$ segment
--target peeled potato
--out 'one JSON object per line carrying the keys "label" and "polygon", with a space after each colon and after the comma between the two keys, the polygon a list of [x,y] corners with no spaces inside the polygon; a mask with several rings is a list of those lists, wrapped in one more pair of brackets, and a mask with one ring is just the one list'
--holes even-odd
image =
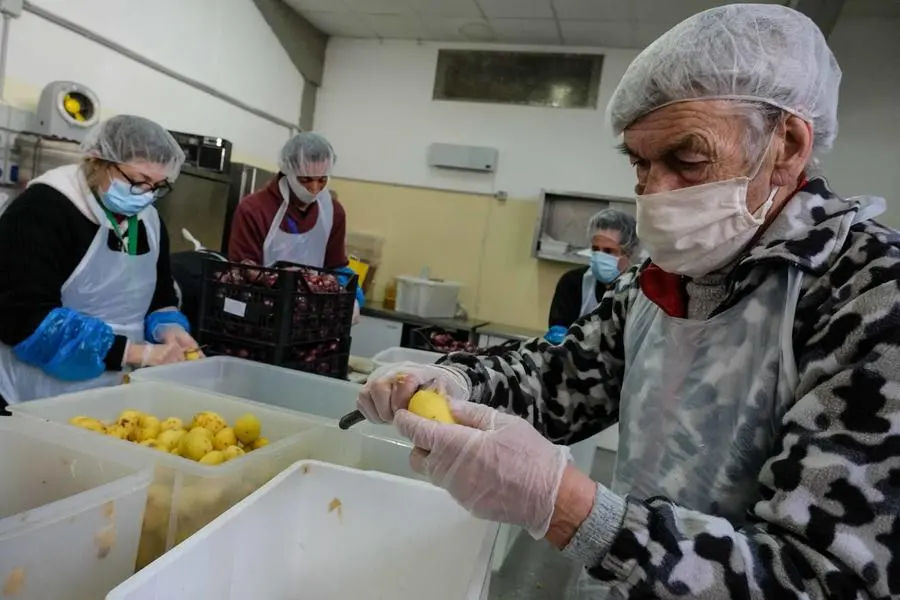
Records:
{"label": "peeled potato", "polygon": [[443,395],[431,390],[421,390],[415,393],[410,400],[408,410],[416,415],[442,423],[451,424],[455,424],[456,422],[451,413],[449,402]]}

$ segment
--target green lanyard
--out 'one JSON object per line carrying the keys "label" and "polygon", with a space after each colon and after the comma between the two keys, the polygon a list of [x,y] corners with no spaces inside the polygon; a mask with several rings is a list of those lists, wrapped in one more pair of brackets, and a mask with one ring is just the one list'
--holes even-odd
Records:
{"label": "green lanyard", "polygon": [[[138,235],[138,218],[136,215],[128,216],[128,246],[127,251],[129,255],[133,256],[137,255]],[[119,225],[113,213],[101,204],[101,207],[112,226],[113,231],[124,247],[124,241],[122,236],[119,231]]]}

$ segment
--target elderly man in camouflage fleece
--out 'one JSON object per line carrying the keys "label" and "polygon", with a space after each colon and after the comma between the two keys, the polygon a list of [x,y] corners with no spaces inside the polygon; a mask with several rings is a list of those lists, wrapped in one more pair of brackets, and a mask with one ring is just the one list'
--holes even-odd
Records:
{"label": "elderly man in camouflage fleece", "polygon": [[[737,4],[705,11],[677,25],[640,54],[626,72],[607,109],[611,124],[636,172],[638,232],[652,259],[622,276],[595,311],[575,323],[559,347],[537,339],[480,355],[452,354],[439,366],[402,365],[377,372],[360,396],[359,407],[371,421],[395,423],[415,443],[412,463],[477,516],[524,526],[536,538],[544,537],[611,587],[615,598],[784,598],[900,598],[900,235],[871,219],[883,211],[883,200],[865,197],[839,198],[815,170],[815,154],[828,149],[835,139],[840,70],[819,29],[803,15],[780,5]],[[621,437],[614,482],[609,490],[573,468],[563,446],[587,438],[618,421]],[[455,402],[456,426],[433,423],[403,410],[417,386],[441,385]]]}

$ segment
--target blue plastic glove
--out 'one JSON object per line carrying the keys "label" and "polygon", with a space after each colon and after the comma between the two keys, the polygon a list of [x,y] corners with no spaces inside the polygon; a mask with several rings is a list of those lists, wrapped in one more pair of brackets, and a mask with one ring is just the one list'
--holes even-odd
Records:
{"label": "blue plastic glove", "polygon": [[163,310],[150,313],[145,320],[145,339],[158,343],[163,343],[162,335],[164,330],[168,327],[175,326],[179,327],[189,334],[190,330],[190,325],[186,316],[179,311],[171,310]]}
{"label": "blue plastic glove", "polygon": [[558,326],[554,326],[549,329],[549,331],[545,334],[544,339],[554,344],[561,344],[565,338],[567,331],[566,327]]}
{"label": "blue plastic glove", "polygon": [[[350,278],[357,274],[348,266],[335,270],[343,275],[338,274],[338,280],[341,285],[344,286],[350,281]],[[361,287],[357,283],[356,290],[356,301],[360,308],[364,306],[365,302],[364,292]]]}
{"label": "blue plastic glove", "polygon": [[67,308],[58,308],[51,311],[31,336],[13,348],[13,352],[18,359],[25,363],[39,368],[51,376],[64,381],[84,381],[96,378],[105,372],[106,368],[104,360],[113,344],[115,336],[111,327],[98,319],[86,316]]}

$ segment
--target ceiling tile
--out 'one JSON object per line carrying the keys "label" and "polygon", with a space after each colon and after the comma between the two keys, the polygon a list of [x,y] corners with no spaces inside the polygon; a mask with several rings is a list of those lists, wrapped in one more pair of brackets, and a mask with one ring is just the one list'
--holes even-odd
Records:
{"label": "ceiling tile", "polygon": [[413,15],[413,10],[407,0],[342,0],[349,10],[365,14],[376,15]]}
{"label": "ceiling tile", "polygon": [[627,21],[595,21],[585,20],[573,21],[567,20],[560,22],[564,43],[571,46],[586,46],[616,48],[636,48],[635,29],[634,23]]}
{"label": "ceiling tile", "polygon": [[[422,18],[429,33],[430,39],[442,41],[492,41],[497,38],[488,22],[478,19],[472,19],[426,16]],[[484,32],[484,37],[475,40],[471,34],[473,32]]]}
{"label": "ceiling tile", "polygon": [[[664,2],[656,0],[633,0],[633,8],[635,16],[638,20],[672,21],[676,23],[705,10],[716,7],[736,3],[731,1],[715,0],[683,0]],[[785,0],[754,0],[755,3],[766,4],[786,4]]]}
{"label": "ceiling tile", "polygon": [[361,15],[354,13],[348,13],[313,11],[304,11],[303,16],[324,33],[335,36],[352,37],[375,37],[375,32],[368,23],[364,21]]}
{"label": "ceiling tile", "polygon": [[429,33],[424,24],[418,16],[414,15],[363,15],[363,19],[369,24],[379,37],[387,39],[428,39]]}
{"label": "ceiling tile", "polygon": [[[634,18],[633,2],[638,0],[552,0],[558,19],[563,20],[577,20],[584,19],[595,20],[618,21],[630,20]],[[658,4],[660,0],[655,0]],[[666,4],[672,3],[670,0]]]}
{"label": "ceiling tile", "polygon": [[489,23],[497,35],[497,41],[506,43],[525,44],[552,44],[556,45],[562,43],[555,21],[551,19],[490,19]]}
{"label": "ceiling tile", "polygon": [[307,11],[343,12],[346,10],[342,0],[285,0],[286,4],[304,16]]}
{"label": "ceiling tile", "polygon": [[476,0],[484,13],[489,19],[498,18],[548,19],[554,17],[551,0]]}
{"label": "ceiling tile", "polygon": [[677,24],[681,20],[677,19],[673,19],[668,21],[660,21],[654,20],[642,21],[636,22],[635,33],[635,39],[636,47],[640,48],[644,48]]}
{"label": "ceiling tile", "polygon": [[447,17],[470,18],[479,18],[483,17],[480,9],[475,0],[406,0],[414,12],[422,15]]}

